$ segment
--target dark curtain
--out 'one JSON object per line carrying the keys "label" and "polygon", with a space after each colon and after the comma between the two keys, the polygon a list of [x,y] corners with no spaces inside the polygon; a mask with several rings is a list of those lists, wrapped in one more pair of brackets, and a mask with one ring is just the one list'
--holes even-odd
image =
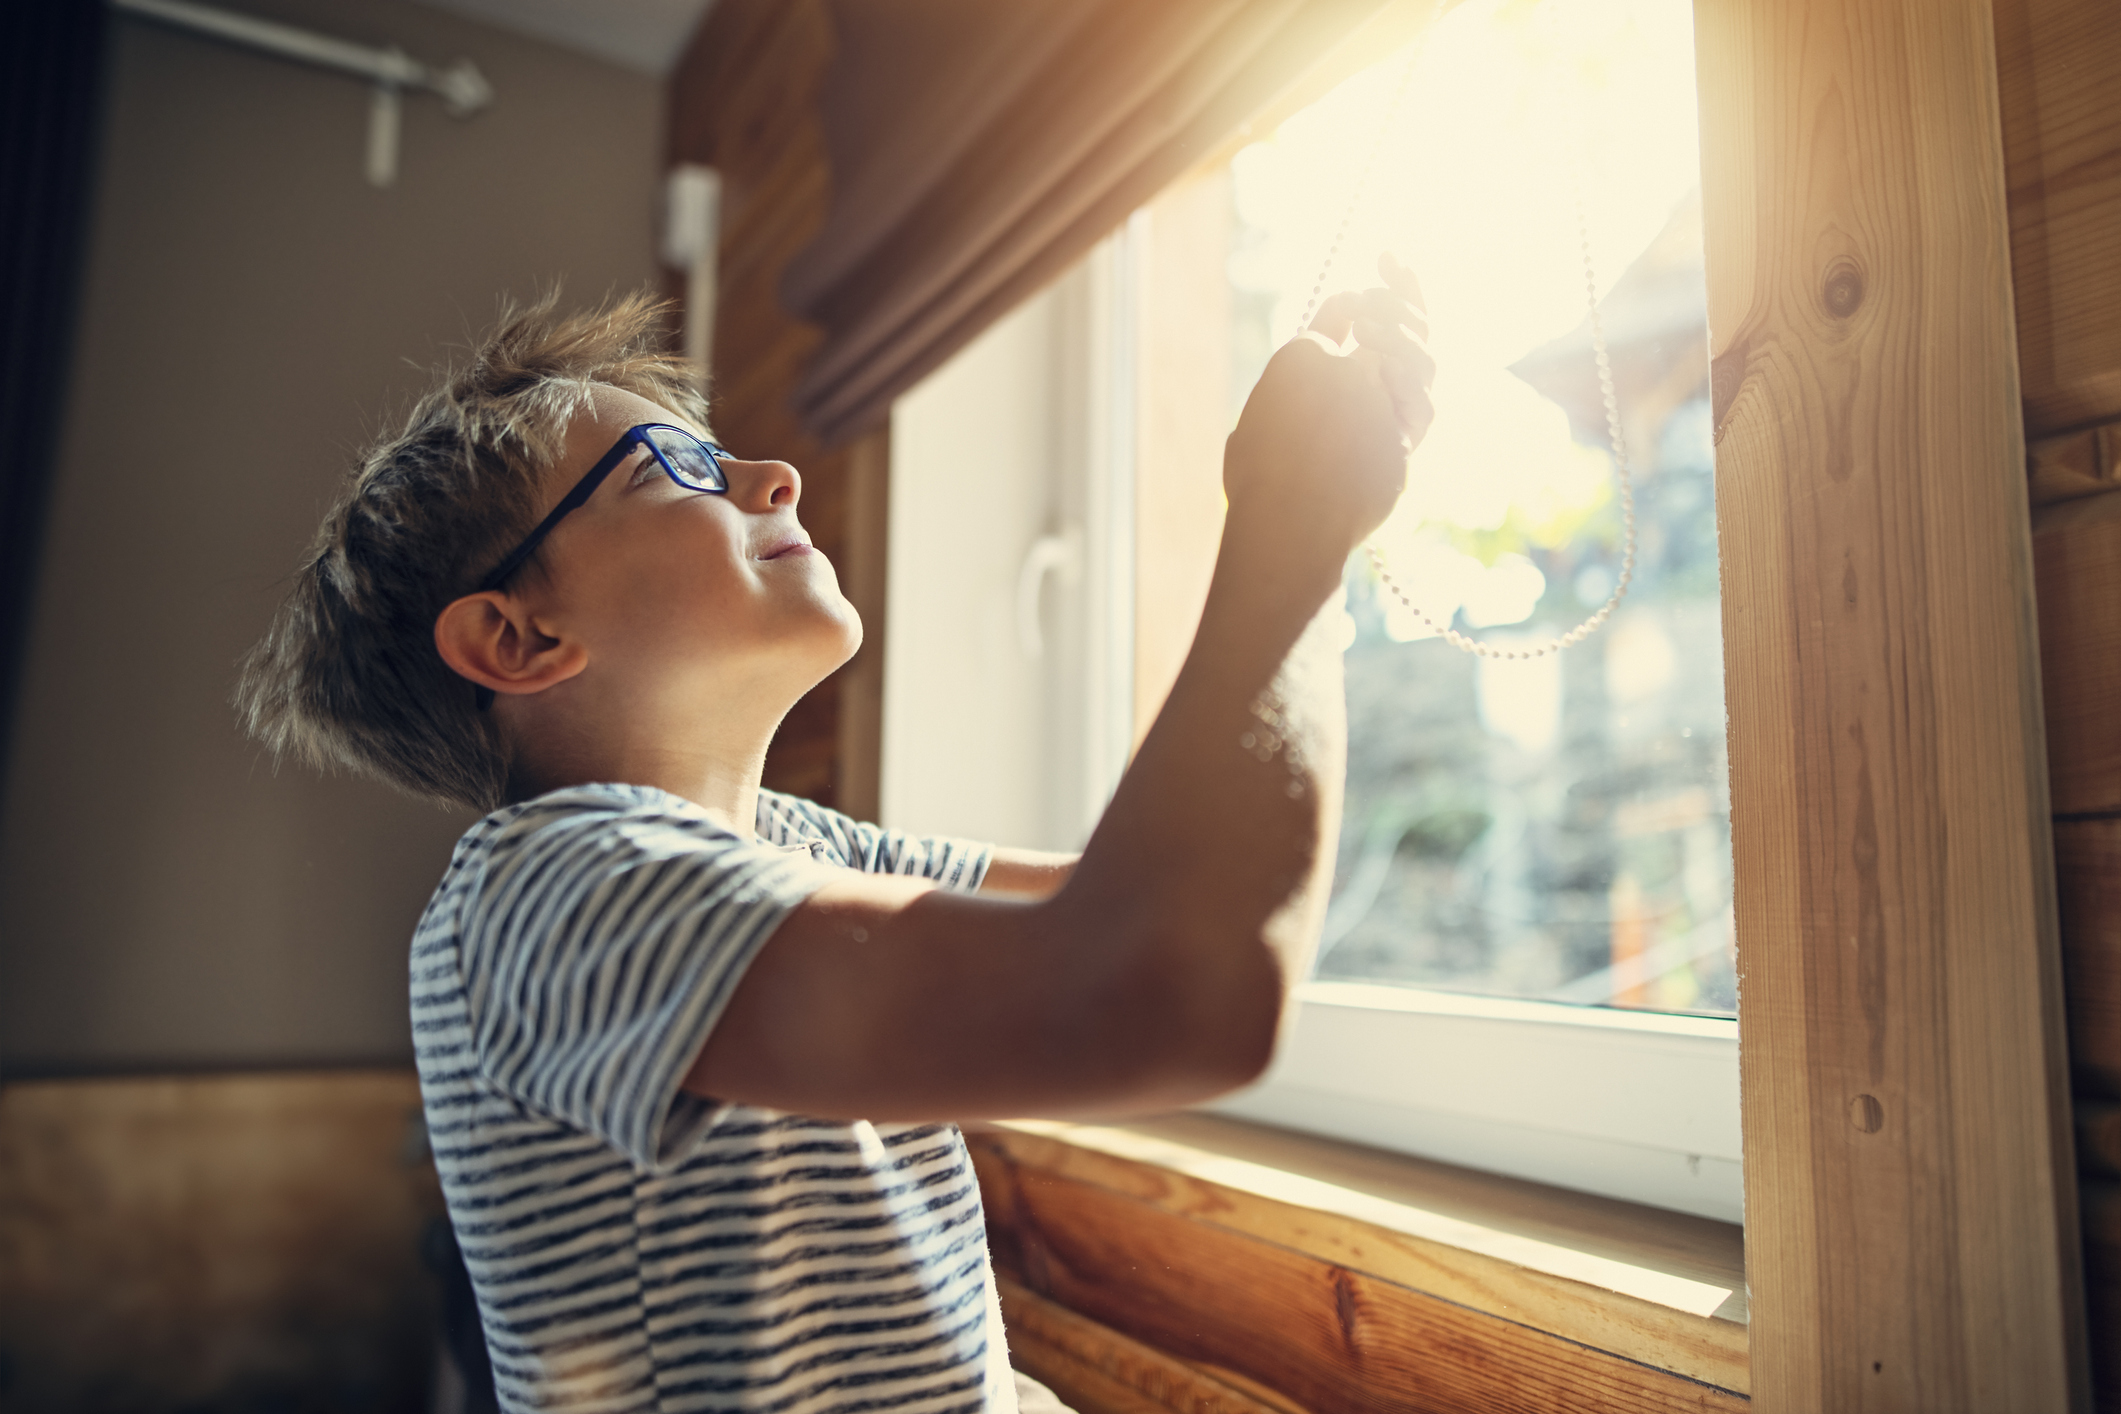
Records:
{"label": "dark curtain", "polygon": [[[1156,192],[1226,144],[1245,124],[1346,49],[1349,37],[1395,6],[1382,0],[960,0],[830,0],[836,48],[819,100],[833,181],[826,225],[789,265],[779,286],[784,306],[825,333],[795,392],[795,409],[808,429],[829,442],[880,422],[892,401],[1008,309],[1058,274]],[[1379,54],[1395,26],[1377,24]]]}
{"label": "dark curtain", "polygon": [[0,772],[18,695],[49,487],[57,446],[79,279],[86,242],[104,59],[107,10],[100,0],[18,0],[0,5],[0,259],[0,525]]}

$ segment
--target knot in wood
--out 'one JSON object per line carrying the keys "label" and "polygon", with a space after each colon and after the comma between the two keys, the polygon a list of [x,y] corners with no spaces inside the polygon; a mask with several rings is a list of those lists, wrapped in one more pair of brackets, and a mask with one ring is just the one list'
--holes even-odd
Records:
{"label": "knot in wood", "polygon": [[1868,1093],[1857,1095],[1850,1103],[1849,1109],[1852,1122],[1858,1130],[1864,1133],[1875,1133],[1882,1127],[1884,1120],[1883,1107],[1878,1099]]}
{"label": "knot in wood", "polygon": [[1848,319],[1860,306],[1866,294],[1866,283],[1862,269],[1855,261],[1844,257],[1833,262],[1828,268],[1822,287],[1822,301],[1829,314],[1838,319]]}

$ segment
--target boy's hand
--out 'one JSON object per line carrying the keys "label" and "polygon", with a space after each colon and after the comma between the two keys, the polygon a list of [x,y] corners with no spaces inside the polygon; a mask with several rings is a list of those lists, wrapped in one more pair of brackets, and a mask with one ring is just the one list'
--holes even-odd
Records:
{"label": "boy's hand", "polygon": [[1226,447],[1225,482],[1233,522],[1256,522],[1273,529],[1288,551],[1326,558],[1336,567],[1388,514],[1404,487],[1406,454],[1426,432],[1434,414],[1428,395],[1435,368],[1421,342],[1427,331],[1417,283],[1389,254],[1379,264],[1389,287],[1335,296],[1322,306],[1309,331],[1278,350],[1256,386]]}

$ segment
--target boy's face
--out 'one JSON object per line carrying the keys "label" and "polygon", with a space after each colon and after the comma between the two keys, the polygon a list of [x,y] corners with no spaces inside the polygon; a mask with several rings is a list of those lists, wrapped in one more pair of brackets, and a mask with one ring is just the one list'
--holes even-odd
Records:
{"label": "boy's face", "polygon": [[[629,705],[731,704],[730,692],[745,693],[747,704],[779,713],[860,647],[860,618],[842,594],[832,564],[812,547],[797,518],[801,479],[788,463],[724,459],[728,494],[692,492],[674,484],[644,447],[635,447],[584,504],[561,521],[539,551],[547,575],[522,586],[544,620],[586,646],[590,657],[583,678],[618,690]],[[544,507],[549,508],[632,426],[652,422],[686,425],[679,417],[638,395],[599,385],[590,408],[568,426],[565,455],[548,475]]]}

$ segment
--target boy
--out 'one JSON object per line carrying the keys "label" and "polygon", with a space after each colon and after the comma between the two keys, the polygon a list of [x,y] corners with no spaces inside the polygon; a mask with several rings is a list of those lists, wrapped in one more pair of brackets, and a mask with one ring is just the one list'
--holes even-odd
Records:
{"label": "boy", "polygon": [[1195,647],[1080,860],[886,832],[759,787],[766,744],[788,708],[859,646],[861,625],[798,523],[799,472],[718,449],[686,366],[656,351],[658,312],[642,299],[569,320],[542,307],[510,319],[365,459],[268,635],[246,659],[237,703],[250,730],[277,752],[366,771],[412,792],[489,811],[461,840],[412,945],[413,1030],[430,1132],[453,1224],[475,1287],[502,1407],[528,1409],[1014,1410],[977,1189],[954,1119],[1166,1110],[1242,1085],[1267,1064],[1290,984],[1305,975],[1330,871],[1344,757],[1338,661],[1323,615],[1346,555],[1391,508],[1430,410],[1416,304],[1379,289],[1338,299],[1270,364],[1227,445],[1224,541]]}

